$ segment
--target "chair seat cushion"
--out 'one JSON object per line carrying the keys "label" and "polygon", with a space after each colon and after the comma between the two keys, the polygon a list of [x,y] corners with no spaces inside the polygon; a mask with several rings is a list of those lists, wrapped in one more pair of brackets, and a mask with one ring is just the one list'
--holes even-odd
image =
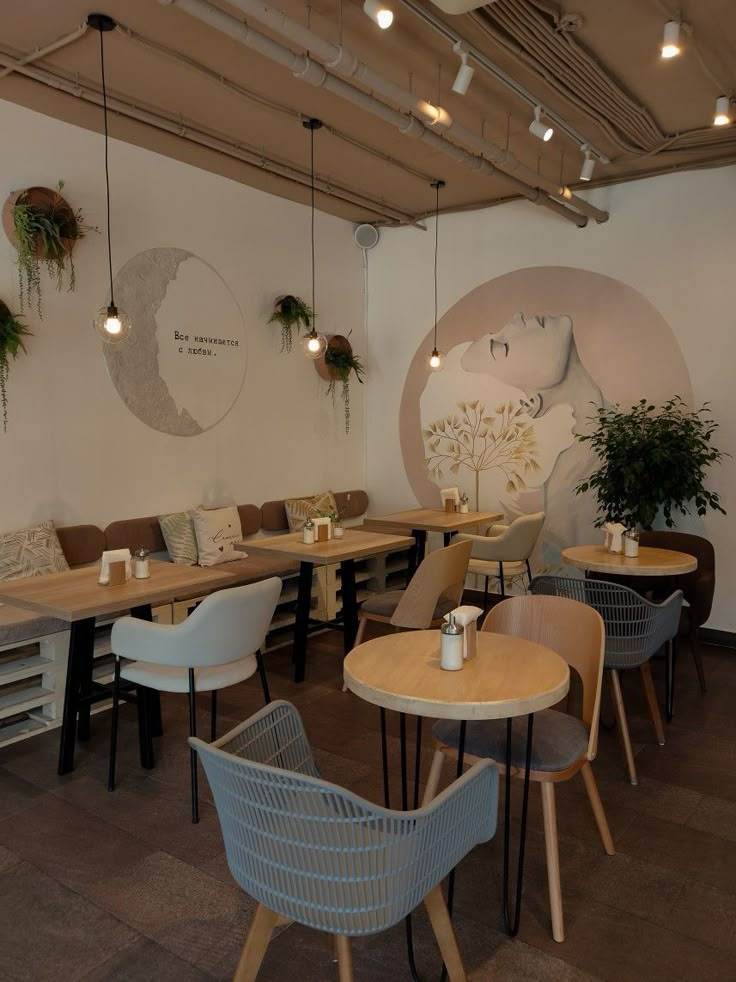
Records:
{"label": "chair seat cushion", "polygon": [[[121,665],[121,678],[133,683],[143,685],[159,691],[182,693],[189,691],[188,668],[161,665],[137,661],[131,662],[123,661]],[[224,665],[195,669],[195,690],[200,692],[220,689],[244,681],[253,675],[258,667],[254,654],[244,658]]]}
{"label": "chair seat cushion", "polygon": [[[404,590],[395,590],[379,594],[364,601],[361,607],[361,611],[366,613],[391,618],[404,594]],[[449,599],[441,597],[433,614],[433,620],[438,620],[457,606]]]}
{"label": "chair seat cushion", "polygon": [[[588,729],[580,719],[554,710],[543,710],[534,716],[531,770],[552,772],[566,770],[586,754],[589,737]],[[500,763],[505,762],[506,734],[506,719],[467,722],[465,752],[475,757],[491,759]],[[524,767],[526,758],[526,718],[515,718],[512,725],[511,765],[515,767]],[[460,723],[453,720],[441,720],[433,726],[433,734],[440,743],[457,749],[459,743]]]}

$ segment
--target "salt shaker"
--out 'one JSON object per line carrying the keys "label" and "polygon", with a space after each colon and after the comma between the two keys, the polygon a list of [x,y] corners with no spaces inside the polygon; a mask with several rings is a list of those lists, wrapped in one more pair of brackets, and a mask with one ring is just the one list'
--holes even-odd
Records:
{"label": "salt shaker", "polygon": [[336,539],[344,537],[344,526],[339,518],[332,519],[332,536]]}
{"label": "salt shaker", "polygon": [[636,529],[630,529],[625,532],[623,537],[624,547],[624,555],[629,558],[636,558],[639,554],[639,531]]}
{"label": "salt shaker", "polygon": [[440,668],[449,671],[456,671],[463,668],[464,654],[463,628],[455,622],[452,612],[449,616],[449,621],[441,627]]}
{"label": "salt shaker", "polygon": [[134,561],[133,574],[135,579],[145,579],[150,577],[149,562],[149,551],[142,546],[134,551]]}
{"label": "salt shaker", "polygon": [[464,492],[460,498],[459,509],[460,514],[467,514],[469,511],[469,500],[467,494]]}
{"label": "salt shaker", "polygon": [[315,543],[315,527],[312,519],[308,517],[303,525],[302,534],[303,532],[302,539],[303,543],[309,545]]}

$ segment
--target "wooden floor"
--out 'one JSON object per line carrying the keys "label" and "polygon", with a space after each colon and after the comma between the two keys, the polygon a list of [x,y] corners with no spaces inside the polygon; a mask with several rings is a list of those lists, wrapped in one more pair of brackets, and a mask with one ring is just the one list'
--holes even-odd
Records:
{"label": "wooden floor", "polygon": [[[637,676],[623,679],[641,784],[634,789],[626,782],[616,731],[602,731],[595,769],[617,850],[615,858],[603,854],[580,777],[558,788],[558,816],[567,941],[559,946],[550,937],[539,790],[532,787],[527,867],[520,936],[512,942],[500,930],[501,833],[466,859],[458,869],[455,924],[471,980],[638,980],[735,982],[736,970],[736,651],[708,647],[705,658],[710,693],[701,697],[687,649],[682,648],[678,673],[675,720],[667,727],[667,746],[658,747],[648,722]],[[164,702],[165,734],[157,743],[157,767],[148,774],[138,768],[136,726],[129,706],[121,713],[119,787],[112,795],[105,788],[109,716],[94,717],[92,740],[78,751],[75,773],[60,779],[55,774],[58,733],[51,733],[0,751],[0,982],[200,982],[231,979],[252,905],[229,877],[216,815],[204,783],[201,825],[192,827],[189,819],[185,697],[169,697]],[[377,710],[341,691],[340,638],[328,632],[311,641],[307,683],[297,686],[290,679],[289,648],[266,656],[274,697],[290,699],[300,708],[324,776],[376,801],[382,800]],[[316,933],[292,925],[273,940],[258,980],[335,980],[330,942]],[[354,945],[356,980],[407,980],[403,927]],[[221,695],[221,733],[261,706],[260,688],[254,679]],[[422,980],[439,979],[439,960],[423,912],[415,917],[417,961]],[[398,777],[398,739],[395,727],[391,739],[391,765]],[[662,665],[656,665],[655,682],[662,697]],[[200,729],[208,733],[204,702]]]}

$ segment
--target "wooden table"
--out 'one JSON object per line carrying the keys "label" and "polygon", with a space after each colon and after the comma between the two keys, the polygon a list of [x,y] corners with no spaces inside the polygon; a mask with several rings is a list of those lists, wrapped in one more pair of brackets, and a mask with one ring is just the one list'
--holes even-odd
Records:
{"label": "wooden table", "polygon": [[[366,701],[381,707],[381,721],[385,804],[389,808],[385,710],[390,709],[400,713],[402,788],[402,808],[408,808],[405,713],[417,716],[416,756],[414,778],[414,807],[418,806],[418,782],[420,770],[421,718],[428,717],[461,721],[456,776],[462,774],[466,725],[468,720],[507,719],[504,860],[504,914],[509,934],[518,932],[529,785],[529,766],[532,744],[534,714],[559,702],[568,693],[570,676],[568,664],[553,650],[519,637],[479,631],[477,654],[461,671],[447,672],[440,668],[440,631],[412,631],[379,637],[359,645],[345,658],[344,677],[347,688]],[[514,916],[510,919],[508,894],[511,752],[511,718],[527,715],[527,743]],[[452,882],[447,902],[451,909]]]}
{"label": "wooden table", "polygon": [[638,556],[634,558],[625,557],[623,553],[610,553],[603,544],[574,546],[564,549],[561,554],[564,562],[571,566],[592,572],[631,576],[672,576],[688,573],[697,569],[697,559],[689,554],[673,550],[640,546]]}
{"label": "wooden table", "polygon": [[454,533],[477,526],[490,525],[505,518],[502,512],[447,512],[443,509],[418,508],[409,510],[365,519],[363,525],[367,529],[381,530],[391,532],[405,530],[410,531],[416,543],[410,563],[410,576],[425,556],[427,532],[442,532],[445,547],[449,544]]}
{"label": "wooden table", "polygon": [[[209,590],[227,586],[230,578],[215,569],[203,569],[150,560],[150,578],[143,580],[131,579],[119,586],[102,586],[98,584],[99,566],[89,567],[41,576],[24,578],[0,583],[0,602],[31,611],[38,615],[51,616],[70,623],[71,627],[61,732],[58,772],[63,774],[73,770],[76,736],[85,741],[89,736],[90,704],[110,695],[92,682],[94,654],[95,618],[129,610],[131,615],[151,620],[151,606],[176,600],[191,594],[192,589]],[[149,768],[153,766],[152,748],[141,744],[142,766]],[[139,702],[139,713],[156,712],[151,700],[144,697]],[[160,713],[153,723],[153,733],[160,732]]]}
{"label": "wooden table", "polygon": [[[344,649],[346,654],[353,648],[358,625],[358,608],[355,577],[355,560],[411,547],[414,542],[406,536],[384,534],[347,528],[342,537],[308,545],[303,543],[301,532],[249,540],[235,545],[237,551],[272,553],[286,559],[300,562],[294,642],[295,682],[303,682],[305,677],[307,643],[310,623],[324,627],[326,623],[344,630]],[[341,572],[342,623],[314,621],[310,618],[313,566],[339,564]]]}

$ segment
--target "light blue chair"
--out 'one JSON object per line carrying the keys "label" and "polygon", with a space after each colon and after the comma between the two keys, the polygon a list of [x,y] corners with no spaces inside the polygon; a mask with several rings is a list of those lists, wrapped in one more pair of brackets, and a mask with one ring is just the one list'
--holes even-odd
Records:
{"label": "light blue chair", "polygon": [[350,938],[378,933],[394,926],[424,901],[451,982],[462,982],[466,977],[440,885],[444,878],[472,848],[495,834],[498,797],[498,775],[493,762],[479,762],[429,804],[415,811],[397,811],[378,806],[320,778],[298,710],[288,702],[275,701],[211,745],[190,737],[207,774],[219,816],[230,872],[242,888],[258,902],[233,982],[255,981],[273,930],[281,916],[335,936],[341,982],[352,982]]}

